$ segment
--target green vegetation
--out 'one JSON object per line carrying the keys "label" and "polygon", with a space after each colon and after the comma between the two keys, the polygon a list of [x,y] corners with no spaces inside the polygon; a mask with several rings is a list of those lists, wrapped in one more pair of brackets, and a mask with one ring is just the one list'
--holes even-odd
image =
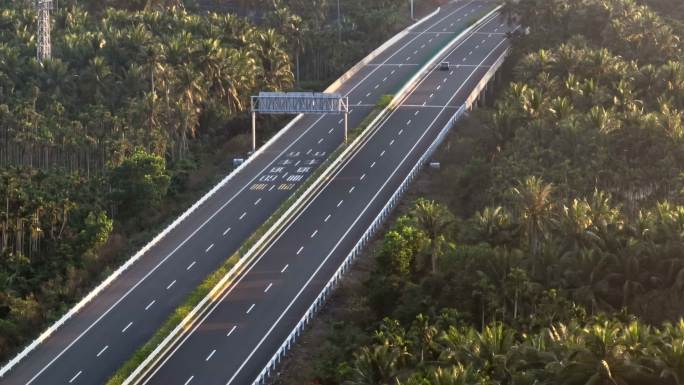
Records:
{"label": "green vegetation", "polygon": [[516,12],[532,34],[516,39],[506,75],[511,82],[502,88],[495,107],[474,112],[437,155],[443,166],[417,188],[424,196],[406,207],[382,238],[364,287],[352,294],[350,316],[336,321],[313,354],[311,382],[324,384],[605,385],[679,385],[684,380],[684,146],[684,69],[681,36],[653,11],[630,0],[522,0],[507,11],[512,17]]}
{"label": "green vegetation", "polygon": [[245,109],[250,95],[261,89],[281,90],[292,87],[293,77],[285,39],[274,30],[258,27],[231,15],[194,15],[176,7],[162,10],[128,11],[113,8],[99,9],[94,17],[73,1],[60,1],[60,10],[53,16],[53,59],[40,64],[35,58],[35,14],[30,2],[0,1],[0,159],[0,240],[0,359],[5,360],[17,348],[56,318],[123,259],[139,247],[206,189],[214,179],[203,174],[228,172],[226,154],[237,155],[247,150]]}

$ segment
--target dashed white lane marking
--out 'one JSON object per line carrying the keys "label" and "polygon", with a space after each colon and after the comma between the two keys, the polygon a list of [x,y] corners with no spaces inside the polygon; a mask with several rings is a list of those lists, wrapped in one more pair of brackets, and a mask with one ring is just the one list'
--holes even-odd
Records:
{"label": "dashed white lane marking", "polygon": [[483,45],[486,41],[486,39],[483,39],[481,42]]}
{"label": "dashed white lane marking", "polygon": [[313,150],[314,149],[309,149],[306,153],[306,155],[309,155]]}
{"label": "dashed white lane marking", "polygon": [[396,71],[394,68],[391,72],[391,74],[394,74]]}
{"label": "dashed white lane marking", "polygon": [[479,49],[480,45],[479,47],[479,44],[475,46],[475,49]]}
{"label": "dashed white lane marking", "polygon": [[275,185],[272,185],[269,189],[268,191],[272,191],[275,187]]}
{"label": "dashed white lane marking", "polygon": [[380,157],[385,156],[383,155],[387,152],[384,150],[380,153]]}
{"label": "dashed white lane marking", "polygon": [[429,98],[432,98],[434,95],[434,93],[433,93],[429,95]]}
{"label": "dashed white lane marking", "polygon": [[281,271],[281,273],[284,273],[287,269],[289,266],[289,264],[286,264]]}
{"label": "dashed white lane marking", "polygon": [[302,252],[304,247],[302,246],[301,246],[296,253],[296,255],[298,255]]}
{"label": "dashed white lane marking", "polygon": [[441,85],[439,85],[436,87],[436,91],[437,90],[441,89]]}
{"label": "dashed white lane marking", "polygon": [[344,118],[343,118],[339,120],[338,123],[338,124],[342,124],[344,120]]}
{"label": "dashed white lane marking", "polygon": [[425,48],[426,46],[427,45],[423,44],[421,45],[421,49]]}
{"label": "dashed white lane marking", "polygon": [[311,234],[310,238],[313,238],[317,235],[318,231],[319,230],[316,230]]}
{"label": "dashed white lane marking", "polygon": [[473,51],[470,51],[468,55],[472,55]]}
{"label": "dashed white lane marking", "polygon": [[331,214],[327,214],[329,215],[324,219],[324,222],[326,222],[331,218]]}
{"label": "dashed white lane marking", "polygon": [[379,88],[379,84],[377,85],[376,86],[375,84],[374,89],[378,89]]}
{"label": "dashed white lane marking", "polygon": [[229,336],[236,330],[237,326],[233,326],[227,334],[226,336]]}
{"label": "dashed white lane marking", "polygon": [[403,133],[403,129],[400,129],[398,133],[398,135],[401,135]]}
{"label": "dashed white lane marking", "polygon": [[411,56],[410,56],[406,58],[406,61],[409,61],[411,58]]}
{"label": "dashed white lane marking", "polygon": [[255,206],[259,204],[261,202],[262,198],[258,198],[254,203]]}
{"label": "dashed white lane marking", "polygon": [[324,139],[322,138],[321,137],[318,141],[318,144],[321,144],[322,143]]}
{"label": "dashed white lane marking", "polygon": [[175,284],[177,281],[178,280],[173,280],[166,288],[166,290],[168,290],[172,288]]}
{"label": "dashed white lane marking", "polygon": [[194,376],[195,375],[191,375],[186,381],[184,384],[185,385],[187,385],[193,380]]}
{"label": "dashed white lane marking", "polygon": [[253,304],[247,309],[246,314],[248,314],[252,311],[255,306],[255,304]]}
{"label": "dashed white lane marking", "polygon": [[125,333],[127,329],[131,326],[132,326],[133,322],[129,322],[122,330],[121,333]]}
{"label": "dashed white lane marking", "polygon": [[418,115],[420,111],[418,109],[416,112],[415,110],[414,116],[417,116]]}
{"label": "dashed white lane marking", "polygon": [[465,62],[466,60],[466,58],[463,58],[462,61]]}
{"label": "dashed white lane marking", "polygon": [[243,217],[245,217],[247,213],[246,212],[242,212],[244,213],[238,218],[241,220],[245,218]]}
{"label": "dashed white lane marking", "polygon": [[392,146],[394,144],[395,140],[394,139],[390,141],[389,145]]}
{"label": "dashed white lane marking", "polygon": [[96,357],[100,357],[108,348],[108,345],[104,346],[97,354]]}
{"label": "dashed white lane marking", "polygon": [[145,311],[149,310],[150,307],[151,309],[151,307],[156,301],[157,300],[153,300],[145,307]]}
{"label": "dashed white lane marking", "polygon": [[376,162],[373,162],[370,166],[370,168],[373,168],[375,166]]}
{"label": "dashed white lane marking", "polygon": [[409,119],[406,124],[407,126],[411,124],[411,120]]}
{"label": "dashed white lane marking", "polygon": [[446,83],[448,79],[449,78],[444,78],[443,81],[443,83]]}
{"label": "dashed white lane marking", "polygon": [[355,190],[355,186],[352,186],[348,192],[350,194]]}
{"label": "dashed white lane marking", "polygon": [[366,94],[366,98],[368,98],[371,94],[371,92],[369,92]]}
{"label": "dashed white lane marking", "polygon": [[360,178],[360,180],[363,180],[366,176],[365,172]]}
{"label": "dashed white lane marking", "polygon": [[361,105],[362,103],[361,99],[357,104],[357,105]]}
{"label": "dashed white lane marking", "polygon": [[328,134],[332,134],[332,133],[334,129],[335,128],[331,128],[328,132]]}
{"label": "dashed white lane marking", "polygon": [[343,200],[340,200],[337,205],[338,209],[343,203]]}
{"label": "dashed white lane marking", "polygon": [[453,69],[451,72],[450,70],[450,75],[453,75],[454,73]]}
{"label": "dashed white lane marking", "polygon": [[190,263],[186,269],[186,271],[190,270],[196,263],[196,261],[193,261],[191,264]]}
{"label": "dashed white lane marking", "polygon": [[268,292],[268,291],[273,285],[273,283],[269,283],[269,285],[265,288],[264,293]]}
{"label": "dashed white lane marking", "polygon": [[214,244],[212,243],[205,251],[205,253],[207,253],[213,248]]}
{"label": "dashed white lane marking", "polygon": [[82,373],[82,371],[80,371],[74,375],[69,381],[69,383],[73,383]]}
{"label": "dashed white lane marking", "polygon": [[231,231],[231,227],[228,227],[223,233],[224,236],[229,232]]}
{"label": "dashed white lane marking", "polygon": [[418,50],[415,50],[413,54],[416,55],[418,52]]}
{"label": "dashed white lane marking", "polygon": [[206,357],[205,362],[210,360],[215,353],[216,353],[216,349],[213,349],[211,353]]}
{"label": "dashed white lane marking", "polygon": [[386,82],[388,78],[388,77],[386,77],[381,81]]}

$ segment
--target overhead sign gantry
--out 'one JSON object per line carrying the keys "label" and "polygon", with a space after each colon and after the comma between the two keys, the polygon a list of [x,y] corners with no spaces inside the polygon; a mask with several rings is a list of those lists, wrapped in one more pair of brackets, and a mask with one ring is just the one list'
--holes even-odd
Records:
{"label": "overhead sign gantry", "polygon": [[252,143],[254,152],[256,149],[256,113],[267,114],[344,114],[344,138],[346,143],[348,135],[348,118],[349,108],[348,97],[344,97],[337,93],[292,92],[260,92],[258,96],[251,96],[252,130]]}

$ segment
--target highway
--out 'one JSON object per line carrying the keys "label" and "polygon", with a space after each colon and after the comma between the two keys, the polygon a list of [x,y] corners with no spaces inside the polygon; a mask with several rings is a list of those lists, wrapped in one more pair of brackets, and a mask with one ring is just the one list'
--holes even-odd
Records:
{"label": "highway", "polygon": [[[102,384],[141,346],[145,343],[183,301],[208,275],[216,270],[293,192],[342,141],[343,135],[341,116],[324,115],[320,116],[305,116],[291,127],[264,152],[257,156],[228,183],[222,187],[81,310],[17,364],[0,380],[0,384]],[[338,92],[349,96],[351,104],[350,127],[358,125],[371,110],[381,95],[394,92],[441,47],[472,20],[494,6],[494,2],[483,0],[462,0],[442,6],[442,11],[416,28],[342,84]],[[309,266],[291,266],[288,271],[301,276],[308,274]],[[176,379],[165,384],[175,384]],[[264,311],[260,306],[255,312]]]}
{"label": "highway", "polygon": [[149,385],[181,384],[186,385],[240,385],[251,384],[295,326],[419,158],[480,81],[490,66],[504,53],[508,46],[505,33],[509,28],[502,18],[495,16],[449,51],[445,60],[451,63],[449,71],[432,70],[389,117],[381,123],[346,162],[336,171],[255,260],[245,273],[211,309],[158,364],[144,382]]}

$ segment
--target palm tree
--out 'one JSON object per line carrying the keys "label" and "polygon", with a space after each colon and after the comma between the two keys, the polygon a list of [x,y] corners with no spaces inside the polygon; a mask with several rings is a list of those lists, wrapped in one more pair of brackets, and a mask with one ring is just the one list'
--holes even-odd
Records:
{"label": "palm tree", "polygon": [[446,207],[434,201],[421,198],[414,203],[411,214],[416,221],[419,227],[423,229],[430,239],[430,256],[432,272],[433,274],[437,273],[438,267],[438,258],[442,256],[444,243],[446,242],[446,235],[445,233],[454,220],[453,216]]}
{"label": "palm tree", "polygon": [[514,204],[517,210],[517,215],[527,240],[527,244],[533,256],[538,256],[541,246],[542,239],[545,237],[545,232],[551,216],[553,205],[551,198],[553,187],[551,184],[547,184],[540,178],[533,176],[525,179],[519,182],[517,187],[512,189]]}
{"label": "palm tree", "polygon": [[369,347],[362,347],[359,352],[355,354],[354,365],[352,371],[351,380],[345,383],[348,385],[389,385],[399,370],[398,365],[401,354],[398,350],[388,345],[376,345]]}

